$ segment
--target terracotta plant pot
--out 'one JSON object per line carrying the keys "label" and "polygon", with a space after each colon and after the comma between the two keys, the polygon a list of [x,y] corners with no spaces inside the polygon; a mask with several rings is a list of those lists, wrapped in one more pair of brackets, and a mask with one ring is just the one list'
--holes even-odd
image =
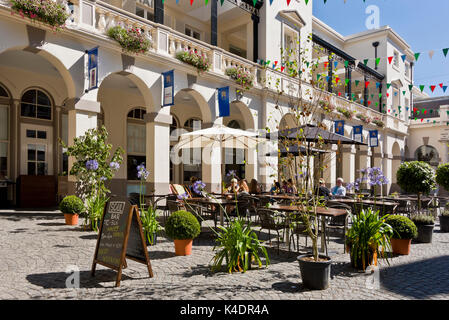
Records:
{"label": "terracotta plant pot", "polygon": [[391,244],[393,252],[394,253],[404,255],[409,255],[410,251],[411,243],[411,239],[399,239],[391,238]]}
{"label": "terracotta plant pot", "polygon": [[175,254],[178,256],[183,256],[190,255],[192,250],[193,239],[186,239],[184,240],[174,240],[175,248]]}
{"label": "terracotta plant pot", "polygon": [[66,224],[69,225],[78,225],[78,219],[79,215],[77,214],[64,214]]}
{"label": "terracotta plant pot", "polygon": [[[375,251],[371,251],[365,255],[365,269],[369,267],[368,266],[372,265],[377,266],[377,252]],[[362,260],[360,256],[356,261],[354,258],[350,253],[351,266],[356,269],[360,270],[364,270]]]}

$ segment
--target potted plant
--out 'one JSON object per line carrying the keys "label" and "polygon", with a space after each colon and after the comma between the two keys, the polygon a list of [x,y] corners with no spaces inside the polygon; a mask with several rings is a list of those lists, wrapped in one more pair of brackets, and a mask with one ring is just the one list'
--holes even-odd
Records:
{"label": "potted plant", "polygon": [[379,217],[379,211],[374,212],[370,207],[366,210],[361,210],[360,214],[353,216],[353,222],[352,226],[348,231],[346,235],[346,243],[351,259],[351,265],[357,269],[364,270],[370,265],[377,265],[377,257],[384,257],[384,253],[386,250],[390,251],[390,238],[393,233],[392,227],[385,222],[388,216]]}
{"label": "potted plant", "polygon": [[439,217],[440,225],[440,231],[443,232],[449,232],[449,216],[448,203]]}
{"label": "potted plant", "polygon": [[416,240],[419,242],[426,243],[430,243],[432,242],[432,238],[434,227],[434,222],[435,218],[431,215],[416,215],[411,218],[411,219],[416,226],[417,228],[417,232],[418,234]]}
{"label": "potted plant", "polygon": [[382,121],[380,117],[374,117],[371,122],[381,128],[383,128],[385,125],[383,121]]}
{"label": "potted plant", "polygon": [[337,107],[337,111],[343,115],[348,119],[351,120],[353,117],[354,112],[347,109],[343,107]]}
{"label": "potted plant", "polygon": [[391,215],[386,219],[386,223],[390,225],[393,229],[393,234],[391,238],[391,245],[393,253],[406,255],[410,254],[411,240],[417,236],[417,228],[413,221],[408,218],[404,216],[398,215]]}
{"label": "potted plant", "polygon": [[140,211],[141,217],[142,226],[147,240],[147,245],[155,245],[157,241],[157,235],[162,229],[162,228],[156,218],[157,217],[156,210],[152,205],[149,205],[147,209],[143,209],[142,206]]}
{"label": "potted plant", "polygon": [[185,49],[185,50],[178,51],[176,54],[176,58],[181,61],[185,63],[189,64],[196,68],[199,74],[200,73],[206,71],[210,68],[210,64],[208,58],[203,54],[205,53],[200,54],[195,50],[189,50]]}
{"label": "potted plant", "polygon": [[246,90],[250,90],[253,86],[253,82],[254,80],[252,75],[247,71],[240,67],[230,67],[225,70],[225,74],[229,76],[231,79],[235,80],[236,83],[240,85]]}
{"label": "potted plant", "polygon": [[71,196],[67,196],[60,202],[59,207],[60,211],[64,214],[66,224],[69,225],[76,225],[78,224],[78,220],[79,214],[83,212],[84,210],[84,205],[81,199],[78,197],[74,195],[69,195]]}
{"label": "potted plant", "polygon": [[62,4],[55,1],[49,0],[11,0],[11,8],[22,16],[22,19],[25,15],[33,20],[37,20],[47,24],[57,29],[57,30],[63,27],[70,14],[66,12],[65,8]]}
{"label": "potted plant", "polygon": [[218,270],[222,267],[223,259],[226,263],[226,268],[229,273],[236,272],[245,272],[250,269],[252,260],[256,261],[261,268],[262,262],[260,258],[261,253],[265,256],[266,262],[266,266],[268,266],[270,262],[266,249],[260,242],[255,232],[251,227],[249,223],[245,225],[245,218],[239,217],[229,223],[228,227],[219,226],[217,244],[213,249],[216,253],[213,260],[212,270]]}
{"label": "potted plant", "polygon": [[422,161],[413,161],[409,162],[405,162],[400,165],[397,171],[397,183],[405,192],[409,193],[413,193],[417,194],[418,198],[418,213],[422,212],[421,211],[421,194],[429,194],[431,190],[435,189],[435,173],[431,166],[427,163]]}
{"label": "potted plant", "polygon": [[109,28],[107,32],[108,36],[118,42],[125,52],[138,53],[144,53],[148,51],[151,45],[151,42],[139,28],[129,28],[127,29],[121,26],[115,26],[110,28]]}
{"label": "potted plant", "polygon": [[183,210],[179,210],[171,214],[167,220],[165,227],[166,235],[170,238],[174,240],[175,248],[175,254],[184,256],[185,255],[191,255],[193,239],[197,237],[200,233],[201,229],[200,225],[196,217],[192,213]]}

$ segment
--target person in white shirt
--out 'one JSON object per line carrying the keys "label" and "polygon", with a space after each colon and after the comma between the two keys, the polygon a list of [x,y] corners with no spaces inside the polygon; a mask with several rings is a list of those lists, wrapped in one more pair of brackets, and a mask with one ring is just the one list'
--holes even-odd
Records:
{"label": "person in white shirt", "polygon": [[340,177],[341,178],[337,178],[336,182],[336,186],[334,186],[331,190],[332,195],[337,196],[346,196],[346,189],[343,185],[344,180]]}

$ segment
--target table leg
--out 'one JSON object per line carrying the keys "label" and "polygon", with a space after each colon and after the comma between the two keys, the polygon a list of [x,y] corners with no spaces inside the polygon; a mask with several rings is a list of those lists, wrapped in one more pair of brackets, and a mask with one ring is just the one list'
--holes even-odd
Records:
{"label": "table leg", "polygon": [[223,210],[226,210],[222,207],[224,206],[219,206],[220,208],[220,223],[223,227],[224,225],[224,214]]}
{"label": "table leg", "polygon": [[327,256],[326,234],[326,221],[325,217],[321,217],[321,225],[322,229],[321,238],[321,245],[320,252],[322,253],[326,253]]}

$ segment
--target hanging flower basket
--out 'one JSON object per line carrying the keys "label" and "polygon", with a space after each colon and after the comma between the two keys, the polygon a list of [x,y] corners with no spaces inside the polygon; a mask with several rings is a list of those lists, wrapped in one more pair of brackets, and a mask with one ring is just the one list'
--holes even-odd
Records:
{"label": "hanging flower basket", "polygon": [[254,79],[253,78],[249,72],[242,69],[242,68],[231,67],[226,69],[225,74],[231,77],[237,84],[241,85],[244,89],[248,90],[252,88]]}
{"label": "hanging flower basket", "polygon": [[318,103],[319,105],[324,111],[329,112],[329,113],[334,111],[335,110],[335,106],[334,105],[329,102],[331,101],[324,100],[320,100]]}
{"label": "hanging flower basket", "polygon": [[348,119],[352,119],[353,117],[353,112],[345,108],[339,107],[337,107],[337,111],[342,114]]}
{"label": "hanging flower basket", "polygon": [[69,18],[70,14],[66,12],[65,7],[51,0],[11,0],[11,8],[16,12],[20,14],[22,18],[27,17],[33,20],[41,21],[42,22],[58,29],[64,27],[67,19]]}
{"label": "hanging flower basket", "polygon": [[356,115],[357,118],[366,124],[370,124],[372,121],[372,119],[371,118],[360,113]]}
{"label": "hanging flower basket", "polygon": [[372,123],[378,126],[379,127],[383,128],[385,125],[384,123],[380,118],[376,117],[374,119],[373,117]]}
{"label": "hanging flower basket", "polygon": [[189,64],[193,66],[197,69],[199,73],[205,71],[206,71],[210,68],[210,64],[207,58],[204,54],[199,54],[194,50],[184,50],[176,53],[176,58],[181,61],[185,63]]}
{"label": "hanging flower basket", "polygon": [[120,44],[124,51],[135,53],[144,53],[148,51],[152,43],[146,37],[144,33],[138,28],[132,28],[126,29],[120,26],[116,26],[109,29],[107,33],[109,37],[115,40]]}

